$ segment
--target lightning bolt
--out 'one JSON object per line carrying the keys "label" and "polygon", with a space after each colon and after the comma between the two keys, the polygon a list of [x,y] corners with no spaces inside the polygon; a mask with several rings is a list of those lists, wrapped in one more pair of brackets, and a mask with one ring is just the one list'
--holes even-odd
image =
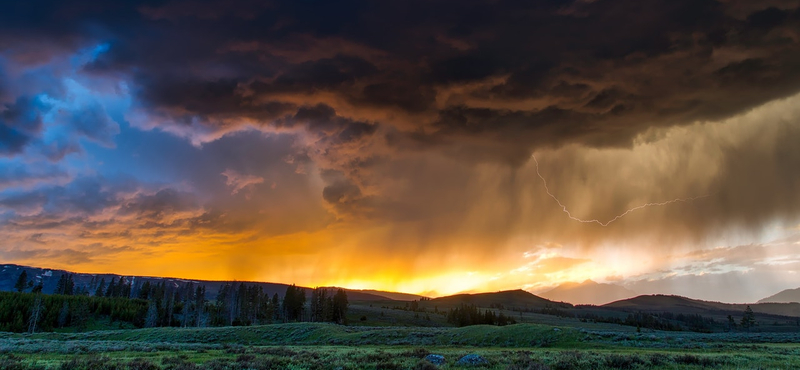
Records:
{"label": "lightning bolt", "polygon": [[624,217],[632,212],[649,207],[663,206],[678,202],[682,203],[691,202],[695,200],[705,198],[710,196],[710,194],[688,198],[678,198],[662,202],[655,202],[647,203],[631,208],[609,220],[605,222],[595,219],[583,219],[573,216],[567,208],[548,188],[546,179],[542,176],[539,170],[539,163],[534,154],[531,155],[536,165],[536,172],[539,178],[541,179],[547,193],[559,206],[562,210],[572,220],[583,223],[595,223],[601,226],[605,227],[619,219]]}

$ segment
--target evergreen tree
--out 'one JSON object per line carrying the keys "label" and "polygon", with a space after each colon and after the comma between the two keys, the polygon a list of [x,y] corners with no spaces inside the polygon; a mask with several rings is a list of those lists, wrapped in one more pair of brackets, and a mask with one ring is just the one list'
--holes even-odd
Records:
{"label": "evergreen tree", "polygon": [[272,298],[271,305],[270,305],[273,311],[273,320],[280,320],[280,316],[281,312],[280,307],[280,299],[277,293],[274,293],[273,297]]}
{"label": "evergreen tree", "polygon": [[25,289],[30,285],[28,281],[28,277],[27,273],[24,269],[20,274],[14,286],[14,288],[18,291],[16,292],[21,292]]}
{"label": "evergreen tree", "polygon": [[151,284],[149,281],[145,281],[147,282],[144,282],[139,290],[138,294],[138,298],[146,300],[149,299],[151,288]]}
{"label": "evergreen tree", "polygon": [[102,278],[99,283],[95,291],[95,292],[94,296],[99,297],[100,297],[104,296],[105,288],[105,282],[104,278]]}
{"label": "evergreen tree", "polygon": [[283,301],[283,310],[287,321],[301,321],[306,298],[303,289],[295,286],[296,285],[288,286]]}
{"label": "evergreen tree", "polygon": [[749,331],[750,331],[750,328],[756,324],[755,317],[754,313],[749,305],[748,305],[745,310],[743,314],[743,316],[741,320],[741,326]]}
{"label": "evergreen tree", "polygon": [[327,293],[325,288],[321,288],[317,287],[312,292],[310,304],[311,317],[311,321],[315,321],[318,322],[322,321],[326,321],[325,312],[325,308],[327,301]]}
{"label": "evergreen tree", "polygon": [[59,313],[58,321],[58,325],[61,329],[67,326],[70,312],[69,307],[69,303],[65,300],[62,305],[62,307]]}
{"label": "evergreen tree", "polygon": [[206,301],[205,296],[205,286],[198,286],[195,293],[195,321],[197,327],[205,326],[205,305]]}
{"label": "evergreen tree", "polygon": [[74,284],[73,274],[67,274],[67,277],[65,287],[65,292],[64,294],[68,295],[72,295],[74,294],[75,282]]}
{"label": "evergreen tree", "polygon": [[57,283],[56,288],[54,293],[64,295],[73,295],[74,291],[74,282],[72,274],[62,274],[59,279]]}
{"label": "evergreen tree", "polygon": [[116,278],[114,277],[112,277],[112,279],[107,288],[105,293],[105,297],[113,297],[116,289]]}
{"label": "evergreen tree", "polygon": [[72,311],[70,325],[76,328],[80,331],[83,331],[87,326],[90,314],[89,304],[87,300],[82,300],[77,302]]}
{"label": "evergreen tree", "polygon": [[334,296],[332,300],[332,322],[340,324],[347,324],[346,316],[348,309],[349,303],[345,289],[339,288]]}

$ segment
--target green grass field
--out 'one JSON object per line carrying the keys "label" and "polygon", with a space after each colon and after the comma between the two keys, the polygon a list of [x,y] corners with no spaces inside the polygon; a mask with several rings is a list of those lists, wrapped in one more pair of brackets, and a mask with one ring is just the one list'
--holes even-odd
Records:
{"label": "green grass field", "polygon": [[[640,333],[624,331],[602,331],[534,324],[520,324],[503,327],[479,326],[456,328],[339,326],[331,324],[299,323],[257,326],[190,329],[167,328],[114,330],[77,333],[0,334],[0,369],[129,369],[134,370],[181,369],[433,369],[437,367],[421,359],[428,354],[438,354],[446,357],[441,369],[481,368],[490,369],[686,369],[717,368],[742,369],[800,369],[800,335],[779,333],[703,334],[647,331]],[[474,366],[461,365],[456,362],[466,354],[478,354],[487,360],[486,364]]]}

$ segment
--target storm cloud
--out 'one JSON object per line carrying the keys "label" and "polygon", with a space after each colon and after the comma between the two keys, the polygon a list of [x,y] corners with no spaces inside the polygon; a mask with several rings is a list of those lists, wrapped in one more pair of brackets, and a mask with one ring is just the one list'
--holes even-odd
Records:
{"label": "storm cloud", "polygon": [[[616,275],[639,276],[648,272],[595,269],[596,276],[580,275],[593,264],[624,265],[607,259],[614,254],[660,257],[716,247],[761,244],[796,232],[800,219],[800,149],[794,144],[800,140],[800,7],[794,1],[696,0],[601,0],[384,2],[354,1],[186,1],[170,0],[97,2],[36,0],[0,4],[0,228],[15,235],[4,256],[17,262],[77,255],[88,245],[133,246],[127,253],[163,249],[192,255],[188,275],[225,255],[226,266],[214,270],[219,277],[255,278],[312,284],[371,281],[420,292],[441,289],[449,273],[476,272],[499,279],[491,288],[538,287],[563,281]],[[531,156],[536,155],[551,191],[577,218],[609,220],[640,204],[698,197],[691,201],[637,210],[605,227],[572,221],[546,192]],[[564,245],[544,258],[548,268],[515,265],[522,254],[550,243]],[[68,241],[70,252],[47,254],[28,237],[35,234]],[[429,276],[446,254],[441,277],[404,282],[398,271]],[[352,267],[365,255],[387,262],[383,272],[374,266]],[[282,260],[302,257],[305,268],[286,268]],[[152,262],[146,271],[157,274],[167,263]],[[69,259],[92,267],[92,258]],[[261,266],[252,261],[252,256],[268,256]],[[465,291],[490,286],[477,281]],[[205,240],[193,255],[195,237]]]}

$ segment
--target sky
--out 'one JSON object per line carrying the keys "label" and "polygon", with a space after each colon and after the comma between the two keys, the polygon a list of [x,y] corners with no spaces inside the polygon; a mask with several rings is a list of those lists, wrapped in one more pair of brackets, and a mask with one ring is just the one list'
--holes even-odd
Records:
{"label": "sky", "polygon": [[277,282],[410,292],[432,296],[523,288],[537,294],[565,282],[593,281],[624,285],[640,294],[663,293],[724,302],[752,302],[800,283],[800,3],[786,0],[713,0],[369,1],[156,0],[152,1],[29,0],[0,2],[0,261],[81,272]]}

